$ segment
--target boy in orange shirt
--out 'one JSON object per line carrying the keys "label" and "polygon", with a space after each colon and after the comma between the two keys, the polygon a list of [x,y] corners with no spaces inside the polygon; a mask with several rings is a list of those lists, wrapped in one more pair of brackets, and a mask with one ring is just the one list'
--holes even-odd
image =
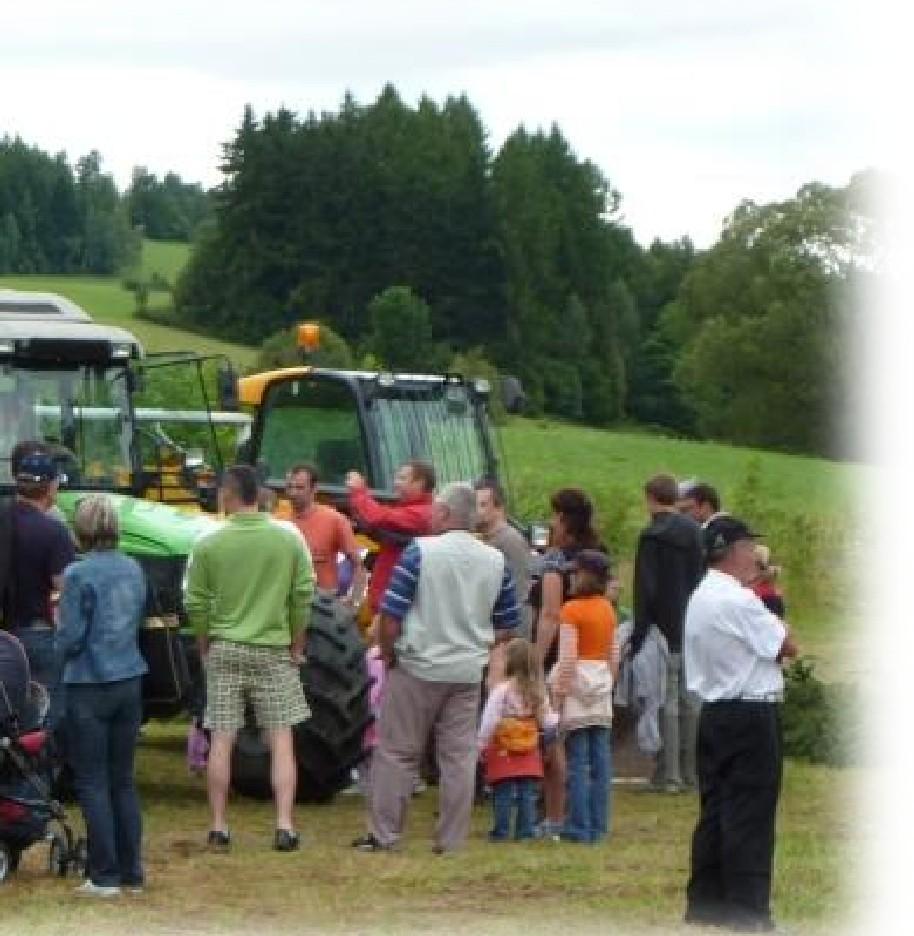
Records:
{"label": "boy in orange shirt", "polygon": [[616,619],[614,610],[606,595],[609,576],[609,560],[603,552],[582,549],[578,554],[573,575],[573,596],[562,605],[559,660],[550,678],[561,712],[561,729],[564,735],[567,761],[567,809],[562,838],[569,841],[594,844],[608,835],[611,773],[610,730],[612,715],[612,691],[617,659],[615,644]]}

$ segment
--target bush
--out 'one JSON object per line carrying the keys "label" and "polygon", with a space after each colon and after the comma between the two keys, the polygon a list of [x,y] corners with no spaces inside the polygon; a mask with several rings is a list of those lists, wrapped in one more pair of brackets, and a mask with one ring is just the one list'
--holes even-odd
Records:
{"label": "bush", "polygon": [[860,760],[860,741],[858,734],[859,705],[856,701],[853,687],[841,684],[825,684],[815,675],[813,662],[800,657],[785,672],[785,699],[783,710],[784,754],[788,756],[806,759],[813,763],[842,767]]}

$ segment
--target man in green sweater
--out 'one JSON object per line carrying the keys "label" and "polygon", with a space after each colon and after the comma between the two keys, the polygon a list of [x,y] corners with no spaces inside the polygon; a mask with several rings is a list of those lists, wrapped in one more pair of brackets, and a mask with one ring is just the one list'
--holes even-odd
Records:
{"label": "man in green sweater", "polygon": [[308,549],[295,527],[278,523],[258,510],[258,479],[252,467],[234,466],[225,471],[220,490],[221,506],[229,521],[196,542],[189,561],[185,600],[187,615],[197,638],[206,674],[206,726],[212,731],[208,768],[208,793],[212,819],[207,843],[213,850],[228,850],[230,840],[226,817],[232,750],[237,732],[243,726],[246,701],[252,706],[258,727],[264,731],[271,751],[271,775],[277,819],[274,846],[278,851],[296,851],[300,842],[291,820],[297,779],[291,726],[310,717],[299,674],[314,588],[314,574]]}

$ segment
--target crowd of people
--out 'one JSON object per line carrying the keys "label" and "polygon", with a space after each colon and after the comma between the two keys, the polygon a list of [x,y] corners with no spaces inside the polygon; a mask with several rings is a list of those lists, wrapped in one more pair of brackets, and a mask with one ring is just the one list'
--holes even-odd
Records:
{"label": "crowd of people", "polygon": [[[361,851],[386,852],[399,846],[425,753],[432,744],[438,777],[438,805],[433,852],[446,855],[465,844],[481,780],[492,807],[492,843],[539,838],[595,845],[611,835],[612,717],[623,678],[643,718],[657,718],[657,768],[649,788],[659,794],[699,793],[700,816],[693,838],[686,920],[752,930],[771,929],[770,883],[781,760],[777,704],[783,691],[782,661],[796,654],[769,554],[746,524],[724,512],[712,486],[663,474],[648,478],[643,490],[647,519],[634,556],[632,620],[624,621],[618,606],[619,582],[595,524],[593,501],[581,490],[566,487],[551,495],[551,547],[538,558],[506,516],[505,494],[493,479],[436,488],[435,470],[420,460],[398,469],[393,502],[376,500],[359,472],[346,475],[349,517],[315,498],[320,479],[313,465],[295,465],[285,479],[292,521],[274,521],[254,468],[231,466],[221,478],[220,505],[226,520],[195,543],[187,567],[184,602],[205,672],[209,848],[223,852],[233,847],[227,812],[232,746],[250,708],[269,746],[276,817],[273,848],[293,852],[301,846],[294,820],[296,773],[293,727],[310,715],[299,672],[313,597],[318,589],[355,609],[366,599],[372,614],[366,652],[375,722],[367,731],[358,787],[366,796],[366,831],[351,843]],[[105,495],[87,495],[77,506],[74,538],[53,511],[58,478],[52,453],[36,442],[18,445],[11,461],[17,492],[10,514],[14,546],[2,620],[25,645],[35,679],[46,684],[52,697],[50,720],[71,765],[88,832],[88,877],[80,891],[105,897],[142,888],[141,815],[134,783],[134,762],[142,715],[141,678],[147,667],[137,647],[147,589],[138,563],[118,551],[117,513]],[[379,545],[369,577],[353,528],[353,522]]]}

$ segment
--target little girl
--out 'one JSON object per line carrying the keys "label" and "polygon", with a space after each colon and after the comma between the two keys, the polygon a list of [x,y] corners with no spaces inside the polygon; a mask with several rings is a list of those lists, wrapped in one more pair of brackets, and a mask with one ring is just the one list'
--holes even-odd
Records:
{"label": "little girl", "polygon": [[533,838],[539,782],[544,774],[539,739],[540,731],[555,730],[558,719],[551,709],[540,673],[539,661],[533,644],[523,638],[515,638],[507,644],[505,656],[505,678],[492,689],[483,712],[479,732],[479,746],[484,762],[485,780],[492,788],[494,823],[488,839],[494,842],[507,840],[510,834],[512,811],[515,816],[513,837],[517,840]]}
{"label": "little girl", "polygon": [[618,649],[615,642],[615,613],[607,594],[609,563],[606,554],[595,550],[581,550],[576,557],[572,581],[572,597],[562,605],[559,660],[551,672],[549,680],[561,713],[560,730],[564,736],[567,765],[566,821],[561,836],[565,841],[596,843],[607,836],[609,824],[609,802],[612,771],[610,745],[613,682],[618,665]]}

